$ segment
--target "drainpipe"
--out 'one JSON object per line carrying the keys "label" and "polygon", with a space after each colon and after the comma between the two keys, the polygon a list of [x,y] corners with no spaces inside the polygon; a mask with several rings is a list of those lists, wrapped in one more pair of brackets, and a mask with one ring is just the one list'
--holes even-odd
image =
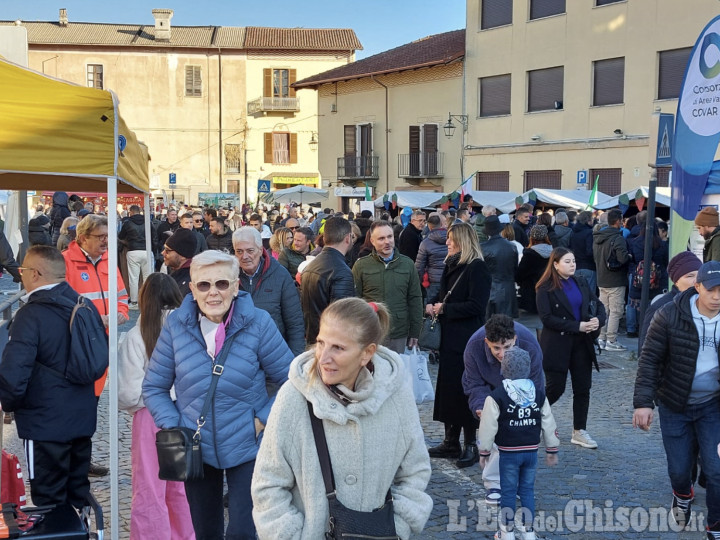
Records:
{"label": "drainpipe", "polygon": [[385,123],[386,127],[385,148],[386,157],[385,161],[386,181],[386,192],[390,192],[389,183],[389,135],[390,131],[389,122],[389,108],[388,91],[388,87],[380,81],[375,78],[374,75],[371,75],[371,79],[385,89]]}
{"label": "drainpipe", "polygon": [[219,173],[219,192],[223,194],[223,154],[224,150],[223,145],[223,114],[222,91],[222,67],[221,48],[218,46],[218,92],[219,114],[219,131],[218,135],[219,139],[218,145]]}

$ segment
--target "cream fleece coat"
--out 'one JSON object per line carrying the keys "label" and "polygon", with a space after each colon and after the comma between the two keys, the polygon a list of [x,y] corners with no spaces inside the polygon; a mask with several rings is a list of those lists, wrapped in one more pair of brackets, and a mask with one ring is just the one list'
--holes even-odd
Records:
{"label": "cream fleece coat", "polygon": [[432,472],[412,391],[399,356],[381,345],[373,358],[374,374],[363,368],[356,383],[354,392],[344,391],[355,402],[344,406],[331,395],[318,376],[311,380],[308,376],[314,351],[303,353],[292,362],[288,382],[280,389],[270,414],[255,466],[252,484],[253,514],[259,538],[276,540],[297,539],[317,540],[324,537],[329,517],[328,505],[306,400],[311,401],[316,415],[323,421],[334,474],[338,499],[350,509],[368,512],[381,506],[389,487],[394,499],[396,533],[404,539],[422,531],[432,509],[432,499],[425,491]]}

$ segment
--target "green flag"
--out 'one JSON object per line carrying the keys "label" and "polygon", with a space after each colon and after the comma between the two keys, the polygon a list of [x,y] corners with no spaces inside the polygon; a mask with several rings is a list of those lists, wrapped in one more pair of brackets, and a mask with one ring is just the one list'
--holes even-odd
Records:
{"label": "green flag", "polygon": [[595,183],[590,195],[590,197],[587,205],[586,206],[585,210],[592,210],[592,208],[597,201],[597,190],[599,178],[599,173],[596,177]]}
{"label": "green flag", "polygon": [[371,196],[369,187],[366,183],[365,188],[365,201],[371,201]]}

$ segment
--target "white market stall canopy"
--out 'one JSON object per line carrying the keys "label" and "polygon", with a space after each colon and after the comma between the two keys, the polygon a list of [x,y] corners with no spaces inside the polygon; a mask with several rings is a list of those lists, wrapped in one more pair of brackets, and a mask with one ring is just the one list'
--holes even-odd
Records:
{"label": "white market stall canopy", "polygon": [[483,206],[490,205],[498,208],[503,204],[511,197],[514,199],[519,195],[515,192],[503,191],[471,191],[470,194],[472,195],[474,203]]}
{"label": "white market stall canopy", "polygon": [[272,191],[262,197],[263,201],[269,203],[280,203],[278,204],[295,203],[306,204],[319,203],[327,199],[329,193],[327,189],[321,189],[303,185],[298,185],[290,188]]}
{"label": "white market stall canopy", "polygon": [[427,191],[390,191],[374,200],[374,205],[377,209],[383,207],[385,202],[396,202],[397,206],[402,208],[406,207],[417,208],[432,208],[439,204],[439,201],[446,193],[431,192]]}
{"label": "white market stall canopy", "polygon": [[[617,196],[609,198],[607,201],[595,205],[596,208],[604,210],[619,206],[619,200],[622,195],[626,195],[630,201],[634,200],[637,196],[638,192],[641,192],[642,196],[646,198],[648,197],[648,186],[640,186],[639,188],[635,188]],[[671,202],[671,187],[658,187],[656,190],[656,204],[659,205],[669,207]]]}
{"label": "white market stall canopy", "polygon": [[[591,190],[560,190],[536,188],[526,192],[521,195],[523,202],[528,202],[531,193],[535,193],[536,203],[544,203],[547,205],[565,207],[569,209],[583,209],[588,203],[591,194]],[[516,208],[515,202],[515,198],[511,198],[496,207],[503,212],[508,213],[514,212]],[[598,191],[595,206],[605,202],[611,197]]]}

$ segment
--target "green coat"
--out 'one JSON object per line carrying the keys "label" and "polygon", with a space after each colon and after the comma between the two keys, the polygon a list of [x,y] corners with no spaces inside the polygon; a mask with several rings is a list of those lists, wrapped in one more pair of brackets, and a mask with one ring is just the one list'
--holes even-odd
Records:
{"label": "green coat", "polygon": [[710,237],[710,238],[705,241],[703,257],[703,262],[707,262],[712,260],[716,261],[720,261],[720,227],[717,227],[713,232]]}
{"label": "green coat", "polygon": [[421,330],[423,312],[422,295],[419,277],[412,260],[402,255],[395,249],[392,260],[387,264],[379,258],[375,250],[369,255],[358,259],[352,269],[357,295],[368,301],[381,302],[385,304],[390,312],[391,322],[389,339],[408,338],[418,338]]}

